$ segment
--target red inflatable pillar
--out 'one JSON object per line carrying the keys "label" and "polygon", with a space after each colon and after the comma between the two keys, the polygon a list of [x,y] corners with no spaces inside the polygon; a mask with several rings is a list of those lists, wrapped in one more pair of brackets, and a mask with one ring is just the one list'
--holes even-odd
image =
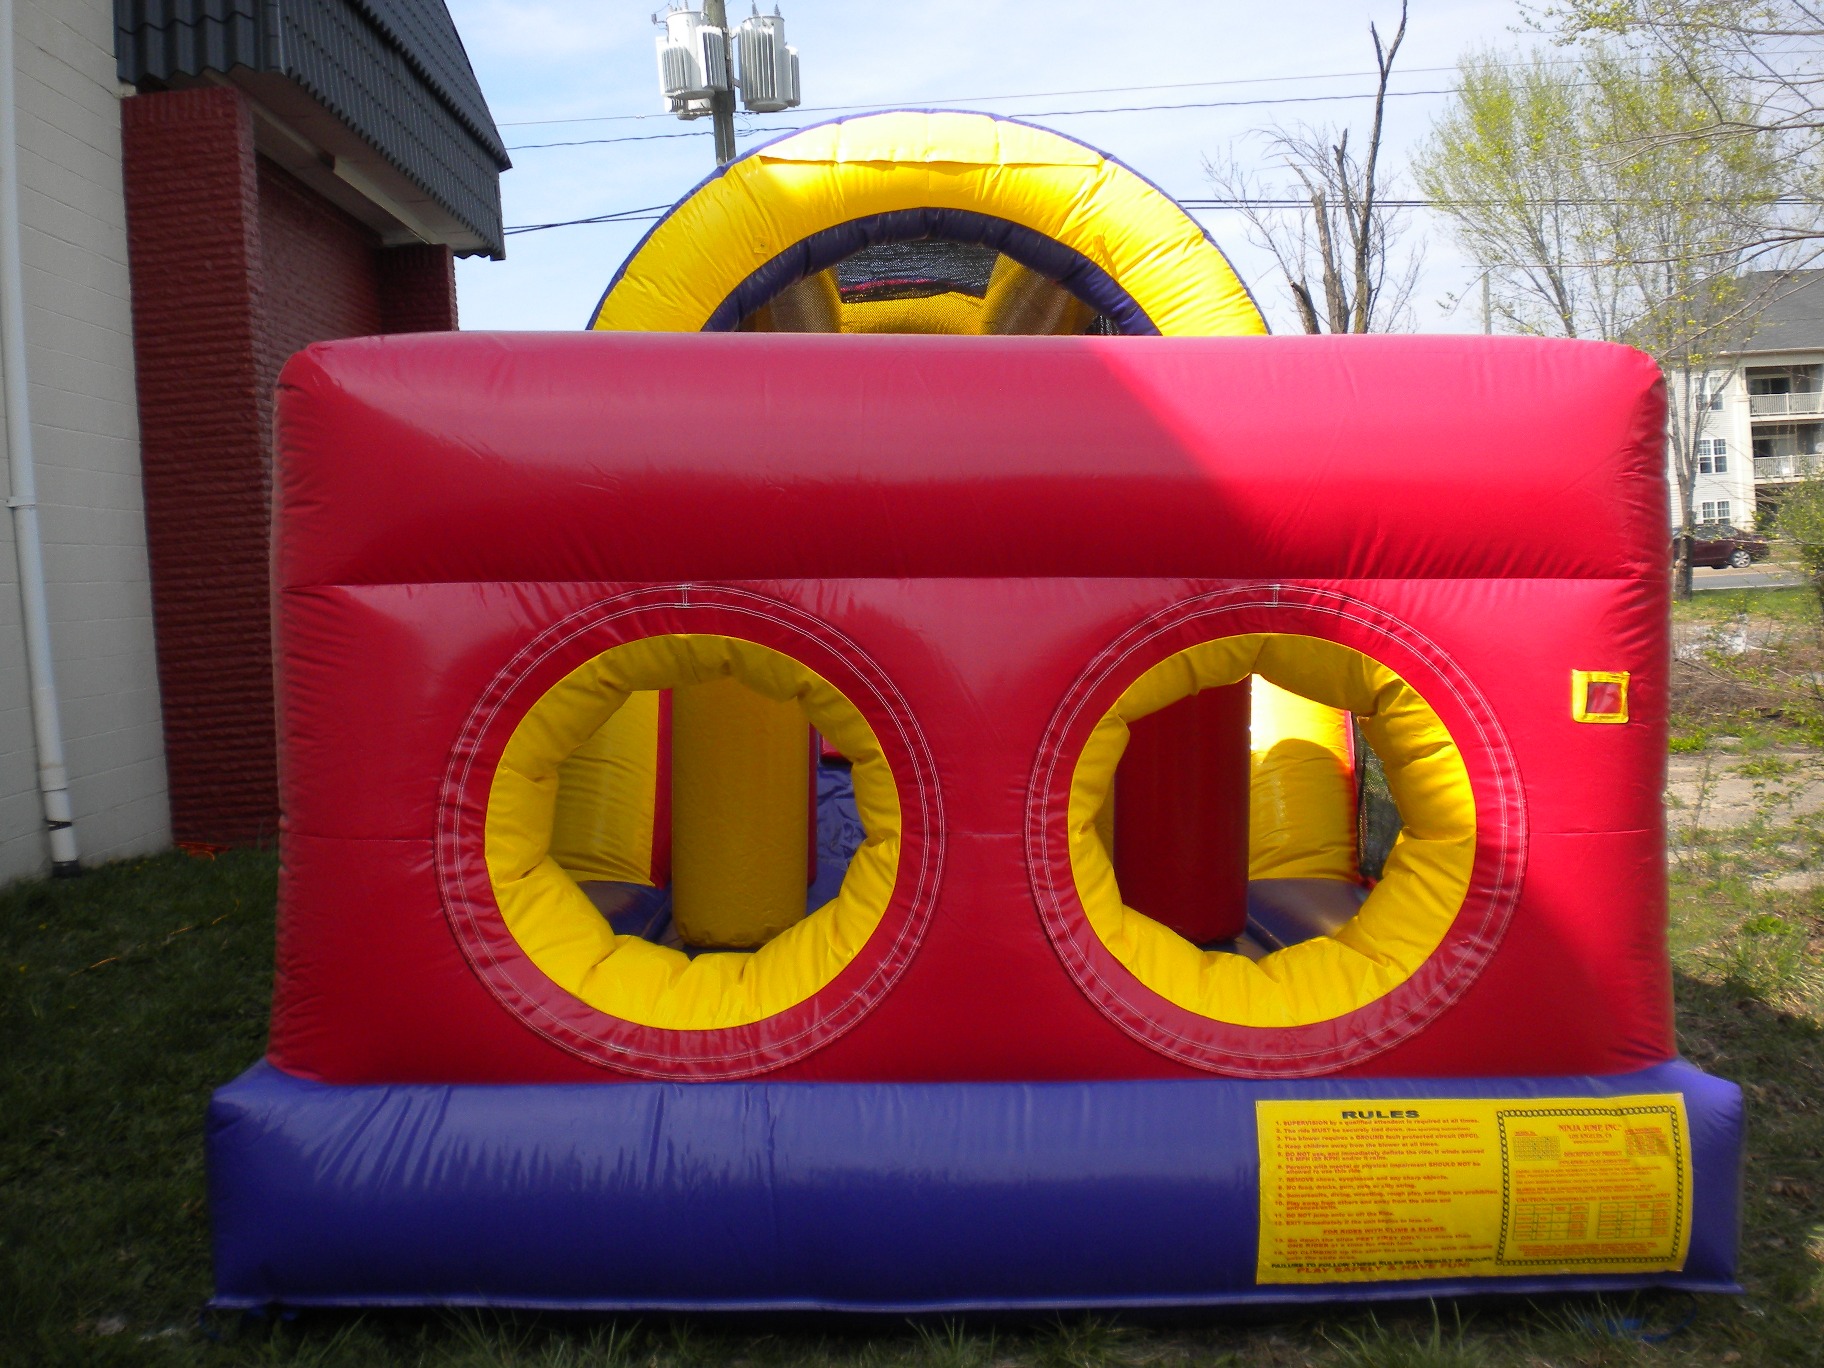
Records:
{"label": "red inflatable pillar", "polygon": [[1131,740],[1116,772],[1114,863],[1124,903],[1201,945],[1233,939],[1245,930],[1249,843],[1249,762],[1250,685],[1244,682],[1205,690],[1131,724]]}

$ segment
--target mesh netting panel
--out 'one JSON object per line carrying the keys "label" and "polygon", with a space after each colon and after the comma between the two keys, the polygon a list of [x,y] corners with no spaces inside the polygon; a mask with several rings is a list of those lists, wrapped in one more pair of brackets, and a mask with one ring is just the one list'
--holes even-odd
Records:
{"label": "mesh netting panel", "polygon": [[836,268],[838,284],[844,297],[912,297],[955,290],[979,296],[984,295],[998,254],[993,248],[944,240],[927,239],[867,247],[840,262]]}

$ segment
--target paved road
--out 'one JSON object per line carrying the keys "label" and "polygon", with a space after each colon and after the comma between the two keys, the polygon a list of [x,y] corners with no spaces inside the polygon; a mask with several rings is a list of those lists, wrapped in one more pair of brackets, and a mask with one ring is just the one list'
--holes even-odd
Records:
{"label": "paved road", "polygon": [[1805,583],[1803,576],[1788,567],[1775,565],[1759,565],[1744,570],[1699,568],[1693,570],[1693,592],[1796,586]]}

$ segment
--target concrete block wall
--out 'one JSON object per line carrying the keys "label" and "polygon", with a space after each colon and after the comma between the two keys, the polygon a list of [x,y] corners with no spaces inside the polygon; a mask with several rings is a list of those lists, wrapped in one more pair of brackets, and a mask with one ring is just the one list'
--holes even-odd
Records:
{"label": "concrete block wall", "polygon": [[[16,46],[24,281],[31,400],[55,653],[78,838],[85,863],[129,856],[168,846],[170,831],[146,548],[122,168],[121,103],[115,79],[112,6],[105,0],[18,0]],[[12,517],[0,514],[0,885],[48,870],[25,672]]]}

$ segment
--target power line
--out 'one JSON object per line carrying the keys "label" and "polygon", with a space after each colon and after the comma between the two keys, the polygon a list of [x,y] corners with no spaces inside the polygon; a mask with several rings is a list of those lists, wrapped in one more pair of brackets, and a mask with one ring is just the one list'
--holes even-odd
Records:
{"label": "power line", "polygon": [[[503,230],[510,235],[576,226],[656,221],[671,209],[671,205],[655,205],[569,220],[511,226]],[[1234,197],[1210,199],[1177,199],[1176,204],[1188,210],[1309,209],[1310,200],[1285,197]],[[1404,198],[1376,200],[1378,204],[1387,209],[1447,209],[1477,205],[1485,202]],[[1551,198],[1522,200],[1528,207],[1569,208],[1611,203],[1606,200]],[[1808,196],[1784,196],[1770,202],[1775,205],[1810,207],[1824,205],[1824,198]]]}
{"label": "power line", "polygon": [[[1298,74],[1128,86],[946,97],[928,97],[910,102],[927,106],[951,106],[1015,100],[1059,98],[1089,95],[1141,93],[1169,90],[1215,88],[1249,85],[1345,79],[1377,78],[1378,71],[1354,71],[1350,72]],[[548,126],[564,124],[668,119],[674,116],[668,112],[503,121],[497,124],[498,128]],[[902,108],[910,101],[903,100],[802,107],[803,113],[817,113]],[[1459,66],[1402,67],[1401,75],[1455,73]],[[1540,59],[1543,65],[1574,65],[1583,59],[1567,57],[1555,59]],[[1503,69],[1534,66],[1535,59],[1492,64]]]}
{"label": "power line", "polygon": [[[1375,204],[1388,208],[1427,208],[1500,207],[1511,205],[1558,208],[1602,206],[1617,203],[1613,199],[1559,197],[1471,201],[1376,197]],[[1237,197],[1216,199],[1175,199],[1180,207],[1188,209],[1249,208],[1310,208],[1310,198]],[[1813,196],[1789,195],[1776,197],[1763,202],[1770,206],[1824,206],[1824,199]],[[1723,197],[1694,197],[1689,203],[1740,203]],[[1640,204],[1652,204],[1656,201],[1635,201]]]}
{"label": "power line", "polygon": [[511,226],[504,229],[506,236],[555,228],[621,222],[656,221],[671,205],[654,205],[582,218],[544,223]]}
{"label": "power line", "polygon": [[[917,101],[922,105],[943,106],[1009,100],[1057,98],[1085,95],[1140,93],[1163,90],[1209,88],[1257,84],[1377,77],[1379,72],[1358,71],[1352,72],[1273,76],[1131,86],[933,98]],[[674,117],[667,112],[597,116],[580,116],[555,119],[508,121],[498,123],[497,128],[590,122],[635,121]],[[907,103],[902,101],[803,107],[805,113],[900,108]],[[1457,71],[1457,66],[1422,68],[1404,68],[1403,74],[1433,74]],[[1553,64],[1576,61],[1566,58]]]}
{"label": "power line", "polygon": [[658,221],[663,212],[644,214],[629,212],[622,214],[613,214],[535,224],[508,226],[502,231],[507,236],[560,228],[622,222]]}
{"label": "power line", "polygon": [[[1270,97],[1236,100],[1167,103],[1079,109],[1016,111],[1008,117],[1028,118],[1194,109],[1313,103],[1375,98],[1377,92],[1368,91],[1325,95]],[[1385,92],[1388,98],[1457,94],[1457,87]]]}
{"label": "power line", "polygon": [[[580,146],[603,145],[710,136],[714,133],[712,128],[703,128],[678,132],[659,134],[631,135],[621,137],[599,138],[516,145],[507,145],[506,150],[517,151]],[[797,130],[758,130],[764,132],[774,132],[798,131]],[[755,130],[745,130],[751,135]]]}
{"label": "power line", "polygon": [[[1265,97],[1251,99],[1166,103],[1094,108],[1014,111],[1009,117],[1022,118],[1057,117],[1198,109],[1252,107],[1270,105],[1330,102],[1376,98],[1375,91],[1309,96]],[[507,145],[509,151],[602,145],[704,135],[700,132],[580,139],[532,144]],[[1449,88],[1386,92],[1388,98],[1445,95],[1456,93],[1456,87]],[[780,134],[802,131],[804,125],[791,127],[751,129],[749,133]]]}

